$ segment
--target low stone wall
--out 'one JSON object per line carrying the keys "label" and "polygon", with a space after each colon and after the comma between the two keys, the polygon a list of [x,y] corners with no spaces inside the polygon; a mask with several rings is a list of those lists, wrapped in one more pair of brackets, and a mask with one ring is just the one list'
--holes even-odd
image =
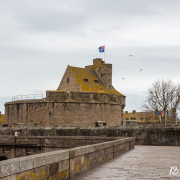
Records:
{"label": "low stone wall", "polygon": [[66,149],[82,146],[88,145],[105,142],[115,140],[121,138],[113,137],[99,137],[89,136],[91,137],[83,136],[16,136],[18,137],[13,136],[1,135],[0,138],[0,159],[3,157],[7,159],[8,159],[25,156],[42,153],[53,151],[55,150]]}
{"label": "low stone wall", "polygon": [[3,161],[0,162],[0,179],[2,180],[13,179],[17,180],[24,179],[33,180],[35,179],[42,180],[50,178],[55,179],[62,179],[62,180],[71,178],[83,172],[92,168],[93,167],[97,166],[101,163],[113,158],[133,148],[134,146],[134,138],[123,138],[125,139],[120,139],[113,141],[106,142],[97,144],[79,147],[73,148],[69,150],[61,150],[24,157]]}

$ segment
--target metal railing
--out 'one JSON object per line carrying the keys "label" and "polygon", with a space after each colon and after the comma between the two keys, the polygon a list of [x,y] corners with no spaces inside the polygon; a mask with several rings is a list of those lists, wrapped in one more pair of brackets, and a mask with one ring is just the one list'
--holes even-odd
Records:
{"label": "metal railing", "polygon": [[28,100],[35,99],[42,99],[43,98],[43,94],[29,94],[25,95],[19,95],[12,97],[12,101],[26,100],[27,100],[30,99]]}

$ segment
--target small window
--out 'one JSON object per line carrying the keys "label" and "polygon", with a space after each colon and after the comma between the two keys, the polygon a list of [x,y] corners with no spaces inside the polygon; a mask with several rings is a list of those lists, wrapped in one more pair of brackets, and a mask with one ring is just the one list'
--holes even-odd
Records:
{"label": "small window", "polygon": [[88,79],[84,79],[84,82],[88,83]]}
{"label": "small window", "polygon": [[67,83],[69,83],[69,78],[67,78]]}
{"label": "small window", "polygon": [[98,80],[94,80],[95,83],[98,84],[99,84]]}
{"label": "small window", "polygon": [[149,122],[150,120],[150,118],[149,117],[145,117],[145,122]]}

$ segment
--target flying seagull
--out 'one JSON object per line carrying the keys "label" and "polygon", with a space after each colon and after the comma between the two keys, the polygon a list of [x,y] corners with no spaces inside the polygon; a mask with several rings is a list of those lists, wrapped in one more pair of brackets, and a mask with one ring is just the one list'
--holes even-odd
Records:
{"label": "flying seagull", "polygon": [[134,57],[134,55],[132,54],[128,55],[131,57]]}
{"label": "flying seagull", "polygon": [[126,80],[124,79],[126,78],[122,77],[123,80]]}
{"label": "flying seagull", "polygon": [[142,72],[142,68],[141,67],[140,72]]}

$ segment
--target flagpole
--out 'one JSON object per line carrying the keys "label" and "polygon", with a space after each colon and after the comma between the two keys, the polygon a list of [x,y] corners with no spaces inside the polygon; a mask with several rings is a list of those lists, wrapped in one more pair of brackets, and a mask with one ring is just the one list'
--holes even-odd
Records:
{"label": "flagpole", "polygon": [[105,61],[105,44],[104,46],[104,63]]}

